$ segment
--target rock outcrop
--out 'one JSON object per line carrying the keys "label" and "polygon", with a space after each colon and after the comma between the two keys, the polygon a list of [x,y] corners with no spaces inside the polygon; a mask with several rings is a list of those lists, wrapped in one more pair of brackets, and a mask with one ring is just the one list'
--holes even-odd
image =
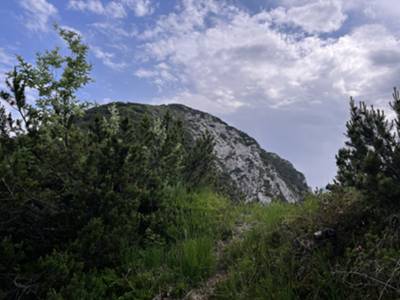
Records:
{"label": "rock outcrop", "polygon": [[[215,152],[217,159],[217,166],[222,175],[235,190],[235,194],[247,202],[254,201],[259,201],[263,203],[270,203],[274,198],[289,202],[296,202],[301,200],[309,189],[303,174],[296,170],[290,162],[281,158],[275,153],[268,152],[261,148],[257,141],[241,131],[229,125],[213,115],[178,104],[162,105],[157,106],[131,103],[115,103],[121,114],[137,120],[145,113],[151,116],[160,117],[168,110],[174,116],[181,119],[189,136],[195,139],[207,131],[214,136],[215,144]],[[108,106],[102,106],[95,109],[106,113]]]}

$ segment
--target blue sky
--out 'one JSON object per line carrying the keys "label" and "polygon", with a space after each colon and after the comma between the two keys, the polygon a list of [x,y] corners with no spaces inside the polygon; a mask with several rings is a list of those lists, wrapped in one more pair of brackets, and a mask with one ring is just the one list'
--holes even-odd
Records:
{"label": "blue sky", "polygon": [[310,185],[323,187],[334,177],[336,170],[334,157],[339,147],[343,145],[345,124],[348,116],[348,103],[349,95],[385,109],[390,98],[392,86],[400,86],[400,8],[397,0],[224,0],[2,0],[0,4],[0,80],[15,61],[15,53],[33,61],[35,53],[62,44],[52,28],[55,22],[80,33],[90,48],[90,61],[94,66],[92,76],[96,81],[79,92],[82,99],[105,103],[111,101],[128,101],[156,104],[177,102],[212,113],[256,138],[265,149],[275,152],[294,163],[297,168],[305,174]]}

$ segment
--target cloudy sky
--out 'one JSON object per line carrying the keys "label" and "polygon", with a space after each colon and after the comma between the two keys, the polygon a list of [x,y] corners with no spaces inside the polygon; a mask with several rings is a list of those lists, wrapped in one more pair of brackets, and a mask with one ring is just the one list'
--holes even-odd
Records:
{"label": "cloudy sky", "polygon": [[0,76],[13,65],[17,53],[31,61],[35,53],[61,44],[52,27],[55,22],[82,34],[86,43],[90,45],[90,60],[94,66],[92,75],[96,80],[79,94],[82,99],[104,103],[115,100],[148,103],[162,103],[177,102],[212,113],[256,138],[265,149],[275,152],[294,163],[297,168],[305,174],[310,185],[322,187],[331,180],[336,172],[334,155],[343,143],[344,124],[348,116],[348,96],[382,107],[390,100],[392,86],[400,86],[400,6],[397,0],[132,0],[1,0],[0,5]]}

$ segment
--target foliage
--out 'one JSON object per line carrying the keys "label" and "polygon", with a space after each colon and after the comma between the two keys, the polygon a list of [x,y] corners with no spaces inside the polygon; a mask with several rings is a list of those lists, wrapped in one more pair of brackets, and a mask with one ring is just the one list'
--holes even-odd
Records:
{"label": "foliage", "polygon": [[196,140],[191,152],[186,158],[185,178],[188,183],[194,186],[199,184],[202,185],[210,185],[215,177],[215,171],[213,163],[215,160],[215,156],[213,152],[214,144],[213,136],[208,132],[201,134],[201,137]]}
{"label": "foliage", "polygon": [[393,94],[394,100],[391,105],[397,118],[393,121],[389,121],[382,110],[376,109],[373,107],[368,108],[362,101],[357,107],[353,99],[350,103],[351,113],[351,119],[346,123],[347,130],[346,137],[347,135],[346,147],[340,149],[337,157],[338,173],[336,178],[339,185],[354,187],[363,191],[372,198],[376,199],[385,200],[390,203],[397,200],[400,195],[400,150],[399,121],[400,95],[396,88]]}
{"label": "foliage", "polygon": [[[147,298],[175,280],[182,283],[182,289],[200,280],[213,268],[213,244],[223,227],[219,222],[220,209],[226,210],[226,202],[210,192],[197,194],[200,186],[204,189],[210,181],[208,174],[213,172],[213,141],[206,136],[198,140],[192,148],[185,147],[181,121],[173,119],[168,113],[161,118],[143,117],[134,127],[130,120],[122,117],[115,106],[110,107],[108,117],[98,114],[88,126],[81,126],[80,121],[84,117],[88,104],[78,101],[75,94],[79,88],[90,82],[89,72],[91,67],[86,60],[88,49],[76,33],[56,28],[68,47],[69,53],[63,56],[59,48],[37,55],[35,64],[31,64],[19,57],[19,63],[7,76],[8,91],[1,91],[1,99],[19,114],[16,118],[1,105],[0,114],[0,251],[3,259],[0,265],[0,296],[7,299],[35,299],[40,298],[61,299],[93,299],[122,297],[140,299]],[[28,88],[37,95],[36,103],[28,103],[26,93]],[[196,160],[195,172],[188,175],[188,169]],[[202,210],[196,205],[199,201],[208,206]],[[152,267],[145,265],[148,259],[155,260]],[[163,268],[167,268],[159,279],[156,274]],[[190,186],[191,194],[185,191]],[[141,253],[146,257],[136,256]]]}
{"label": "foliage", "polygon": [[[248,235],[243,240],[239,240],[228,248],[225,255],[225,264],[228,270],[228,279],[219,284],[212,298],[213,299],[397,299],[400,292],[399,278],[400,274],[400,251],[399,228],[397,224],[399,209],[388,217],[370,206],[365,206],[365,200],[359,192],[347,189],[309,197],[303,205],[273,204],[267,207],[252,208],[249,212],[255,225]],[[318,238],[319,231],[334,232],[334,235]]]}
{"label": "foliage", "polygon": [[219,284],[213,298],[218,299],[397,299],[400,295],[400,230],[398,197],[400,196],[398,171],[399,167],[399,120],[400,98],[399,93],[395,88],[392,106],[396,117],[394,121],[389,121],[381,110],[366,107],[364,103],[357,105],[351,100],[351,117],[347,124],[347,137],[346,146],[340,150],[337,156],[338,173],[335,184],[330,186],[330,192],[319,192],[312,196],[302,205],[294,205],[274,204],[270,207],[257,209],[251,213],[253,219],[259,222],[245,239],[234,244],[228,249],[225,259],[229,274],[227,280]]}

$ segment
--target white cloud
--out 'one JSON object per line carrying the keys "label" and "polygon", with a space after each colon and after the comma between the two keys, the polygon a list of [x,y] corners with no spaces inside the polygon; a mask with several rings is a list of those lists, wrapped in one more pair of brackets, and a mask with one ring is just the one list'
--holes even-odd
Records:
{"label": "white cloud", "polygon": [[49,22],[52,18],[56,16],[58,12],[56,7],[45,0],[20,0],[19,2],[25,13],[24,22],[27,28],[34,31],[48,31],[49,27]]}
{"label": "white cloud", "polygon": [[309,33],[330,32],[338,30],[346,19],[346,15],[342,12],[342,3],[338,0],[318,0],[307,3],[303,5],[291,7],[285,11],[283,8],[275,10],[276,22],[293,24],[300,27],[305,31]]}
{"label": "white cloud", "polygon": [[[316,35],[310,36],[286,32],[275,26],[276,10],[268,12],[264,11],[253,15],[216,1],[192,1],[186,0],[183,4],[179,13],[175,12],[163,17],[150,29],[140,34],[144,42],[143,48],[149,61],[155,62],[152,68],[140,69],[136,72],[136,76],[151,80],[159,87],[175,85],[177,92],[161,100],[179,102],[214,112],[232,112],[243,106],[262,107],[280,107],[303,103],[320,103],[324,101],[345,101],[351,95],[377,99],[387,92],[387,86],[393,85],[394,75],[400,74],[400,66],[388,65],[385,61],[395,59],[400,53],[400,41],[381,25],[362,25],[342,37],[325,39]],[[328,23],[322,31],[337,30],[340,24]],[[319,21],[304,25],[308,31],[314,31]],[[159,65],[164,65],[165,73],[161,72]],[[286,13],[290,16],[290,8]]]}
{"label": "white cloud", "polygon": [[394,32],[399,33],[400,27],[399,17],[400,15],[400,6],[398,0],[373,0],[365,1],[357,0],[361,2],[359,7],[363,9],[364,14],[368,17],[374,22],[377,23],[384,24]]}
{"label": "white cloud", "polygon": [[6,51],[5,49],[1,48],[0,49],[0,89],[4,89],[5,88],[5,84],[6,72],[10,71],[11,68],[15,62],[15,58]]}
{"label": "white cloud", "polygon": [[132,9],[137,17],[142,17],[144,16],[153,14],[154,10],[154,7],[151,1],[149,0],[123,0],[126,5]]}
{"label": "white cloud", "polygon": [[90,25],[97,30],[99,32],[109,37],[109,39],[131,38],[136,36],[137,34],[137,30],[133,27],[126,29],[122,23],[118,22],[97,22]]}
{"label": "white cloud", "polygon": [[154,10],[154,6],[151,0],[114,0],[104,3],[100,0],[69,0],[68,7],[73,10],[86,11],[91,12],[95,14],[108,16],[114,18],[119,18],[121,19],[126,17],[128,9],[132,10],[136,17],[141,17],[153,14]]}
{"label": "white cloud", "polygon": [[400,13],[400,7],[397,0],[355,0],[349,1],[341,0],[345,9],[348,10],[358,10],[364,13],[365,15],[374,19],[380,19],[385,18],[398,17]]}
{"label": "white cloud", "polygon": [[176,75],[167,63],[160,63],[156,65],[151,69],[140,68],[134,72],[135,76],[142,79],[148,79],[152,80],[155,85],[157,86],[160,91],[164,88],[168,87],[179,82],[179,80]]}
{"label": "white cloud", "polygon": [[6,66],[10,66],[12,65],[14,61],[14,57],[7,53],[5,49],[1,48],[0,49],[0,65]]}
{"label": "white cloud", "polygon": [[135,75],[139,78],[153,78],[157,76],[158,75],[156,71],[151,70],[143,68],[139,68],[135,73]]}
{"label": "white cloud", "polygon": [[157,21],[153,27],[143,32],[140,37],[143,39],[149,39],[158,36],[162,36],[174,34],[174,35],[181,34],[190,33],[197,30],[205,29],[206,25],[205,20],[209,14],[222,15],[230,15],[230,10],[237,11],[233,6],[227,6],[224,1],[217,2],[213,0],[183,0],[178,8],[179,8],[179,13],[173,12],[167,15],[162,15]]}
{"label": "white cloud", "polygon": [[115,18],[123,18],[127,16],[127,14],[122,4],[117,2],[111,2],[106,6],[105,11],[106,9],[106,14],[110,15]]}
{"label": "white cloud", "polygon": [[127,64],[123,62],[116,62],[114,61],[115,55],[112,53],[103,50],[99,47],[93,46],[90,49],[92,50],[96,58],[97,58],[102,61],[103,64],[107,66],[116,71],[120,71],[126,68]]}
{"label": "white cloud", "polygon": [[76,10],[85,11],[89,11],[98,14],[103,14],[105,10],[103,5],[101,1],[99,0],[70,0],[68,6],[70,8]]}
{"label": "white cloud", "polygon": [[104,5],[101,0],[69,0],[68,8],[81,11],[88,11],[96,14],[108,16],[114,18],[123,18],[127,16],[124,6],[119,2],[115,1],[111,1]]}
{"label": "white cloud", "polygon": [[[279,0],[278,3],[283,6],[287,11],[299,7],[313,7],[334,5],[331,10],[331,15],[327,15],[327,21],[332,24],[336,22],[340,23],[339,20],[343,17],[342,15],[351,14],[349,18],[353,24],[360,23],[358,21],[365,23],[367,20],[356,20],[361,15],[366,18],[375,23],[383,24],[387,27],[395,30],[400,30],[400,23],[398,20],[400,13],[400,8],[398,0],[350,0],[352,1],[344,0]],[[316,10],[314,15],[309,14],[311,20],[318,19],[319,15],[324,16],[328,11],[322,8],[322,11]],[[321,25],[324,27],[329,25],[322,22]],[[336,15],[337,19],[332,18]],[[340,8],[341,14],[339,11]]]}

